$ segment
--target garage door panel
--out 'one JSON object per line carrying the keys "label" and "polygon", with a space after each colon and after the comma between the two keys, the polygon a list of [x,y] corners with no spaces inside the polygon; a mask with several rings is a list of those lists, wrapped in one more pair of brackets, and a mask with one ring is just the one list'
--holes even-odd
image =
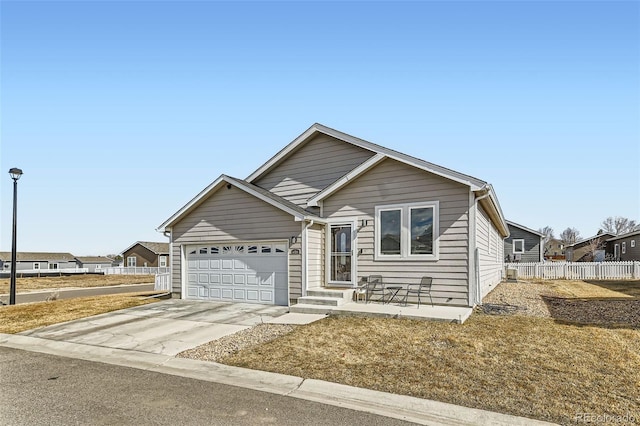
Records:
{"label": "garage door panel", "polygon": [[271,304],[275,303],[283,305],[288,304],[288,260],[285,243],[251,243],[223,245],[212,243],[207,243],[187,249],[187,297],[209,300],[217,300]]}

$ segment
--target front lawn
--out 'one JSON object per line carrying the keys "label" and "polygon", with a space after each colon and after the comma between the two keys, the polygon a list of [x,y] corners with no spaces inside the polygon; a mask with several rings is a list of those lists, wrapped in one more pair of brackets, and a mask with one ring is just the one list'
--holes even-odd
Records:
{"label": "front lawn", "polygon": [[[477,312],[463,325],[398,319],[333,317],[300,327],[278,339],[234,354],[220,361],[226,364],[293,375],[434,400],[565,424],[575,423],[578,413],[640,417],[640,329],[633,324],[597,325],[573,324],[549,318],[526,315],[498,316]],[[605,297],[629,299],[629,294],[619,295],[618,291],[588,283],[567,287],[567,283],[547,283],[556,295],[571,293],[574,297],[598,292],[601,299]],[[640,286],[640,282],[626,283],[627,294]],[[639,310],[640,299],[633,302]]]}
{"label": "front lawn", "polygon": [[[155,283],[155,275],[109,275],[87,274],[76,274],[76,275],[45,277],[28,277],[16,279],[16,289],[17,293],[41,290],[53,290],[72,287],[77,288],[99,287],[126,284]],[[10,278],[0,279],[0,294],[4,294],[9,293],[10,282]]]}

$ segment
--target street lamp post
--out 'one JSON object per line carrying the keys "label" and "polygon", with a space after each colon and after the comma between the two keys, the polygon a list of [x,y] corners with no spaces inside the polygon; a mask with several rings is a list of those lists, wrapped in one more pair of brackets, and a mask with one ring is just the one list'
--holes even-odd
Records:
{"label": "street lamp post", "polygon": [[17,225],[17,182],[23,173],[21,169],[16,168],[12,168],[8,171],[13,181],[13,217],[12,240],[11,274],[10,275],[10,297],[9,304],[14,306],[16,295],[16,268],[17,254],[16,247]]}

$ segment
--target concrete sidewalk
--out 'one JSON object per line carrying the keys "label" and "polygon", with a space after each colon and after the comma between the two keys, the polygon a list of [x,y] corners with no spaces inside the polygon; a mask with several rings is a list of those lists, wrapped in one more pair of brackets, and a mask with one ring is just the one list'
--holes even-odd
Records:
{"label": "concrete sidewalk", "polygon": [[321,319],[324,315],[286,313],[287,308],[260,305],[172,300],[165,301],[28,331],[15,335],[0,334],[0,346],[140,369],[225,384],[348,408],[427,425],[542,425],[547,423],[534,420],[411,397],[387,393],[316,380],[228,366],[216,363],[174,357],[179,352],[262,322],[303,324]]}

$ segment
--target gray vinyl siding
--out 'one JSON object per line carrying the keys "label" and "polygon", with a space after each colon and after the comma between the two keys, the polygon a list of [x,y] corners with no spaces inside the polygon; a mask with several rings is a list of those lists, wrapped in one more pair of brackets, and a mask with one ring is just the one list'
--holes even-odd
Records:
{"label": "gray vinyl siding", "polygon": [[[627,237],[616,239],[611,241],[607,241],[606,246],[606,252],[609,257],[614,260],[625,261],[640,261],[640,234],[635,234]],[[619,259],[613,259],[614,252],[614,248],[615,244],[618,244],[620,248],[619,251]],[[624,241],[626,244],[626,251],[623,255],[622,250],[622,244]],[[631,247],[631,241],[635,241],[635,247]]]}
{"label": "gray vinyl siding", "polygon": [[308,284],[309,288],[322,287],[324,282],[325,271],[324,252],[325,230],[324,226],[318,224],[314,224],[307,230],[308,240]]}
{"label": "gray vinyl siding", "polygon": [[[171,257],[172,267],[172,287],[173,293],[181,294],[181,246],[202,243],[236,241],[243,242],[288,240],[295,235],[297,242],[289,247],[289,297],[295,299],[301,295],[301,231],[300,222],[295,222],[292,216],[235,187],[228,189],[224,187],[213,194],[188,215],[172,227],[173,252]],[[295,248],[298,254],[291,254]]]}
{"label": "gray vinyl siding", "polygon": [[[349,183],[339,191],[323,201],[323,213],[325,217],[368,219],[368,225],[357,229],[357,281],[369,275],[382,275],[384,280],[390,283],[405,284],[411,282],[417,283],[424,276],[433,276],[433,302],[439,304],[468,306],[469,283],[468,257],[469,244],[468,233],[469,188],[463,185],[391,159],[387,159]],[[424,201],[439,201],[439,261],[400,260],[396,261],[376,261],[374,257],[375,249],[375,207],[382,205],[410,203]]]}
{"label": "gray vinyl siding", "polygon": [[476,219],[476,243],[478,258],[478,272],[481,300],[485,296],[501,281],[504,253],[504,246],[500,235],[482,207],[478,204]]}
{"label": "gray vinyl siding", "polygon": [[306,207],[307,200],[318,192],[373,156],[373,152],[361,148],[335,139],[326,135],[318,135],[300,148],[270,172],[253,183],[278,195],[302,207]]}
{"label": "gray vinyl siding", "polygon": [[510,225],[507,226],[510,232],[510,236],[504,240],[504,258],[506,259],[508,255],[513,261],[513,240],[523,239],[524,243],[525,253],[521,255],[521,259],[520,262],[540,262],[541,257],[542,243],[541,237],[539,235],[533,234],[521,228]]}

